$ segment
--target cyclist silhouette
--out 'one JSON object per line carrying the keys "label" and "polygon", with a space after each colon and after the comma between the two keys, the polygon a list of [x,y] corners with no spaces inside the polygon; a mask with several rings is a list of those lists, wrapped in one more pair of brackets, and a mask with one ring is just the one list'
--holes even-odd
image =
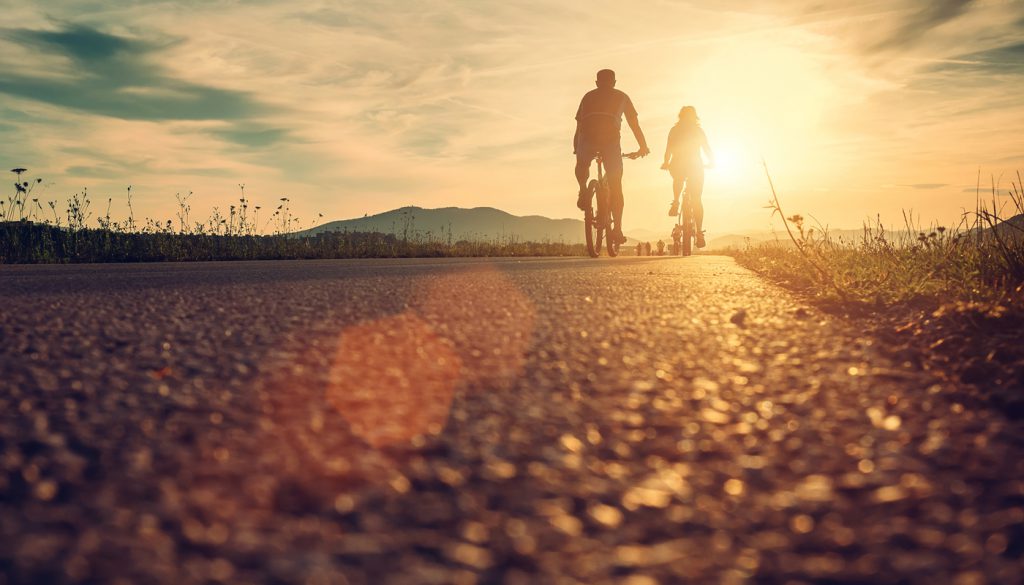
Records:
{"label": "cyclist silhouette", "polygon": [[621,121],[624,116],[638,143],[640,156],[646,156],[650,152],[638,121],[638,115],[628,95],[614,87],[616,83],[614,70],[604,69],[597,72],[596,88],[583,96],[576,115],[577,125],[573,143],[576,160],[575,174],[579,184],[579,195],[577,204],[580,209],[586,209],[589,204],[589,195],[586,187],[589,179],[591,163],[598,153],[602,154],[611,194],[611,213],[616,227],[614,236],[621,242],[625,241],[621,231],[621,222],[624,203],[622,187],[622,177],[623,167],[620,140]]}
{"label": "cyclist silhouette", "polygon": [[701,198],[704,182],[704,173],[705,165],[701,156],[702,149],[707,159],[709,168],[714,167],[714,156],[693,106],[685,106],[679,112],[677,124],[670,130],[662,169],[669,170],[673,180],[673,201],[668,215],[677,216],[679,209],[679,199],[685,183],[687,194],[691,199],[694,215],[696,247],[703,248],[705,244],[702,226],[703,218],[703,209]]}

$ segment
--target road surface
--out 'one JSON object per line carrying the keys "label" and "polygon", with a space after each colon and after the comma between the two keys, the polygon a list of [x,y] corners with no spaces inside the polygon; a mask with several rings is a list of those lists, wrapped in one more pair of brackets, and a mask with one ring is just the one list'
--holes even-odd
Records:
{"label": "road surface", "polygon": [[955,384],[915,369],[905,355],[866,336],[859,324],[824,315],[723,257],[691,258],[335,261],[0,267],[0,582],[13,583],[671,583],[1017,583],[1024,579],[1024,432],[992,410],[965,401]]}

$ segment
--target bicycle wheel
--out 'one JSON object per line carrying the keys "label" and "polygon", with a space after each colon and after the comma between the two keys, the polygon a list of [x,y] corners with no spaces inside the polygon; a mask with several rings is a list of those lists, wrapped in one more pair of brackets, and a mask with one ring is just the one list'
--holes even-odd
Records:
{"label": "bicycle wheel", "polygon": [[606,179],[597,184],[598,217],[599,219],[598,242],[597,247],[600,250],[602,238],[606,243],[606,248],[607,252],[610,257],[614,257],[618,254],[619,244],[613,236],[614,231],[612,228],[610,191]]}
{"label": "bicycle wheel", "polygon": [[606,246],[609,257],[616,257],[620,247],[620,243],[615,235],[615,230],[612,229],[609,220],[606,236],[607,245]]}
{"label": "bicycle wheel", "polygon": [[694,228],[692,215],[692,211],[688,206],[684,206],[683,212],[682,251],[682,256],[687,256],[691,255],[692,250],[691,248],[694,235]]}
{"label": "bicycle wheel", "polygon": [[590,203],[585,211],[585,218],[584,222],[585,236],[588,253],[591,257],[595,258],[599,256],[601,245],[601,232],[598,226],[598,219],[595,213],[594,206],[595,200],[594,196],[597,190],[597,180],[592,180],[588,185],[588,196]]}

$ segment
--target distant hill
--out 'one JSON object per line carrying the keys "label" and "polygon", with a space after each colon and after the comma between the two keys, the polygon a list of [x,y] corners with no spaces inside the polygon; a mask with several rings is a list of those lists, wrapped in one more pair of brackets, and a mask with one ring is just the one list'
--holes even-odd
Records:
{"label": "distant hill", "polygon": [[313,234],[328,231],[372,232],[421,237],[448,238],[450,233],[452,240],[496,240],[513,238],[519,241],[545,241],[575,243],[583,241],[583,222],[578,219],[552,219],[540,216],[516,216],[494,208],[482,207],[468,209],[453,207],[430,209],[408,206],[378,214],[353,219],[333,221],[313,228],[304,233]]}
{"label": "distant hill", "polygon": [[[553,219],[537,215],[525,216],[516,216],[501,210],[489,207],[465,208],[452,207],[433,209],[410,206],[354,219],[331,221],[301,233],[311,235],[329,231],[374,232],[412,237],[429,237],[447,239],[450,233],[453,241],[464,240],[501,240],[514,239],[518,241],[584,243],[583,223],[581,219]],[[630,238],[626,245],[635,245],[635,238]]]}
{"label": "distant hill", "polygon": [[1024,214],[1019,214],[1000,222],[993,227],[987,227],[982,230],[985,234],[995,231],[1002,240],[1012,240],[1016,241],[1024,238]]}

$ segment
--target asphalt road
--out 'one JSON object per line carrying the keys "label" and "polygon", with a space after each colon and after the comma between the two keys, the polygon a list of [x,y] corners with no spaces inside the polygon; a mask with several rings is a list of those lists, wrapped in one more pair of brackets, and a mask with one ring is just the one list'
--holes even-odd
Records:
{"label": "asphalt road", "polygon": [[721,256],[681,259],[403,260],[0,267],[0,583],[632,583],[1020,583],[1024,577],[1024,432],[996,412],[965,402],[955,384],[915,369],[898,351],[866,336],[859,324],[824,315]]}

